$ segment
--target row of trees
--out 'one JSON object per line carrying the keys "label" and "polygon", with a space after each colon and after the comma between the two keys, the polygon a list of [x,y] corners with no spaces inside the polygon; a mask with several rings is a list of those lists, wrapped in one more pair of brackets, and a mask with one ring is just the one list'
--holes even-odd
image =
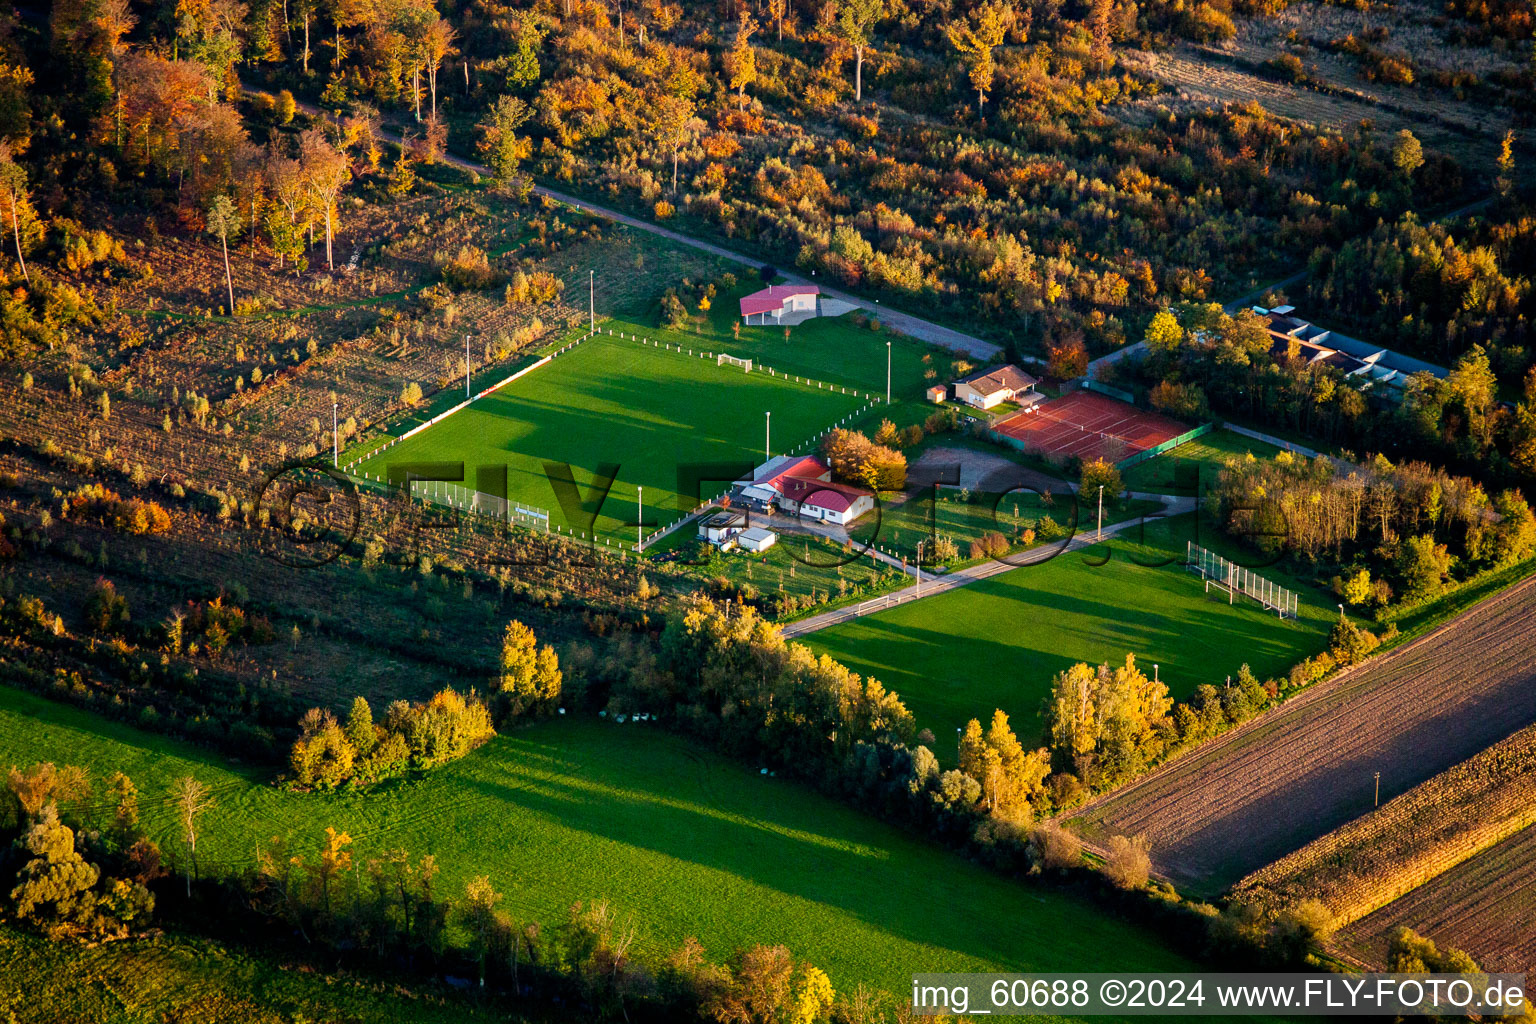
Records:
{"label": "row of trees", "polygon": [[352,836],[328,827],[313,850],[278,837],[259,852],[254,870],[238,882],[261,917],[295,933],[307,943],[335,950],[358,950],[385,962],[411,961],[439,966],[470,967],[482,984],[526,996],[582,1004],[600,1019],[619,1019],[634,1010],[668,1014],[674,1020],[809,1023],[830,1020],[836,996],[826,974],[781,946],[755,946],[737,951],[726,963],[711,962],[702,946],[691,937],[667,955],[642,963],[636,954],[641,935],[635,921],[602,899],[573,903],[564,919],[548,927],[514,913],[488,876],[471,877],[459,896],[445,894],[439,878],[441,868],[432,855],[413,858],[402,848],[364,859],[354,854]]}
{"label": "row of trees", "polygon": [[[157,903],[151,887],[168,876],[158,845],[145,834],[139,819],[139,790],[127,775],[115,771],[106,782],[104,800],[92,802],[92,781],[85,769],[43,762],[26,769],[10,768],[5,783],[7,803],[0,821],[0,836],[11,835],[10,856],[0,856],[0,880],[10,877],[14,884],[0,886],[17,918],[56,938],[117,939],[149,926]],[[207,786],[188,775],[173,782],[165,799],[176,814],[177,832],[185,848],[184,872],[189,893],[195,868],[201,816],[214,804]]]}
{"label": "row of trees", "polygon": [[[996,711],[987,725],[972,719],[961,732],[958,765],[947,771],[940,766],[927,731],[913,735],[913,722],[897,696],[826,657],[818,658],[759,619],[750,608],[732,612],[696,596],[666,627],[658,641],[643,633],[622,633],[600,653],[590,650],[571,660],[572,692],[585,705],[620,713],[648,713],[664,725],[704,739],[743,759],[793,774],[868,811],[960,848],[998,869],[1081,876],[1087,870],[1080,841],[1041,818],[1080,799],[1085,787],[1103,788],[1259,713],[1288,685],[1280,679],[1261,684],[1245,667],[1229,687],[1202,686],[1188,703],[1173,703],[1164,685],[1143,675],[1130,656],[1121,666],[1074,666],[1059,676],[1048,708],[1052,746],[1033,749],[1020,740],[1005,713]],[[1231,909],[1187,906],[1153,900],[1188,916],[1179,926],[1206,932],[1215,950],[1260,952],[1266,964],[1301,963],[1321,933],[1303,910]],[[1140,838],[1111,836],[1099,875],[1111,887],[1135,891],[1149,885],[1149,850]],[[1334,643],[1360,645],[1341,634]]]}
{"label": "row of trees", "polygon": [[[648,969],[634,957],[639,928],[604,900],[576,903],[554,928],[513,916],[486,875],[471,879],[458,899],[442,893],[436,858],[394,849],[365,860],[354,855],[350,835],[327,827],[315,850],[279,837],[260,848],[249,872],[212,883],[230,925],[271,923],[308,944],[398,964],[400,956],[440,965],[472,964],[484,983],[551,1000],[577,999],[604,1017],[619,1017],[634,1005],[688,1019],[726,1024],[733,1021],[814,1023],[831,1019],[836,995],[825,973],[779,946],[753,946],[717,964],[692,937]],[[15,919],[52,937],[96,940],[127,937],[153,925],[158,893],[164,897],[171,878],[158,846],[141,828],[139,789],[120,771],[106,781],[103,800],[92,800],[91,779],[82,768],[43,763],[8,772],[0,837],[11,841],[0,861],[0,893]],[[214,805],[207,786],[187,776],[173,783],[167,795],[185,853],[186,896],[190,899],[203,815]]]}
{"label": "row of trees", "polygon": [[1356,604],[1381,603],[1374,579],[1395,578],[1401,600],[1414,603],[1438,596],[1455,574],[1463,578],[1483,569],[1500,567],[1529,558],[1536,549],[1536,518],[1519,490],[1504,490],[1490,499],[1480,484],[1418,462],[1396,465],[1379,456],[1366,466],[1344,468],[1323,456],[1309,461],[1282,452],[1273,459],[1232,461],[1222,470],[1209,496],[1209,507],[1227,531],[1267,553],[1293,556],[1313,563],[1325,561],[1350,569],[1348,593]]}
{"label": "row of trees", "polygon": [[444,688],[423,704],[398,699],[389,705],[383,723],[376,722],[366,697],[355,696],[344,722],[324,708],[312,708],[299,720],[299,734],[289,752],[290,782],[304,788],[331,789],[344,784],[365,785],[415,770],[426,770],[463,757],[495,736],[494,721],[503,725],[555,712],[560,703],[562,678],[558,655],[548,643],[540,647],[532,630],[514,619],[504,631],[498,681],[489,699]]}
{"label": "row of trees", "polygon": [[1332,629],[1326,650],[1295,665],[1287,679],[1259,680],[1246,663],[1222,686],[1202,683],[1186,701],[1172,701],[1165,683],[1146,677],[1129,654],[1122,666],[1076,664],[1057,674],[1044,710],[1051,747],[1040,752],[1057,771],[1046,779],[1040,795],[1061,801],[1074,799],[1084,786],[1091,791],[1108,789],[1139,776],[1172,755],[1213,738],[1259,714],[1289,691],[1310,685],[1335,669],[1359,662],[1379,646],[1383,638],[1341,616]]}

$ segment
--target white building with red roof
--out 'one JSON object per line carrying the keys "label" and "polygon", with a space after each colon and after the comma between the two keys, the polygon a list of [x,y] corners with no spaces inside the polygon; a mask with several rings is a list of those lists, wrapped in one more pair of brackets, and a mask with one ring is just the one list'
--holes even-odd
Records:
{"label": "white building with red roof", "polygon": [[742,297],[739,302],[740,310],[746,324],[761,324],[795,322],[817,316],[820,290],[816,285],[774,285]]}
{"label": "white building with red roof", "polygon": [[874,496],[867,490],[835,482],[792,477],[785,480],[783,494],[777,506],[783,511],[837,525],[848,525],[873,508]]}
{"label": "white building with red roof", "polygon": [[763,511],[774,510],[842,526],[852,522],[873,508],[874,495],[867,490],[831,481],[831,469],[822,459],[811,455],[779,456],[757,468],[750,482],[743,482],[738,494],[743,500]]}

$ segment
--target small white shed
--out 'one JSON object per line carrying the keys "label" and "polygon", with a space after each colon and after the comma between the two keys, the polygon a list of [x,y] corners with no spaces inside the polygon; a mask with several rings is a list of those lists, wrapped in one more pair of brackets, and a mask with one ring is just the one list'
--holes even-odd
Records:
{"label": "small white shed", "polygon": [[754,553],[761,553],[774,545],[777,540],[776,532],[760,527],[753,527],[743,531],[735,537],[738,545],[742,550]]}

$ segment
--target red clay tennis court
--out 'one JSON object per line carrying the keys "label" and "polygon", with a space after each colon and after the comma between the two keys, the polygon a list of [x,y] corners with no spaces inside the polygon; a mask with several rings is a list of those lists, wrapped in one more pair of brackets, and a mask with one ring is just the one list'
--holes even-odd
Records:
{"label": "red clay tennis court", "polygon": [[1028,450],[1051,458],[1092,460],[1101,458],[1112,463],[1188,432],[1188,426],[1165,416],[1141,410],[1127,403],[1088,390],[1077,390],[1005,420],[994,428],[998,433],[1015,440]]}

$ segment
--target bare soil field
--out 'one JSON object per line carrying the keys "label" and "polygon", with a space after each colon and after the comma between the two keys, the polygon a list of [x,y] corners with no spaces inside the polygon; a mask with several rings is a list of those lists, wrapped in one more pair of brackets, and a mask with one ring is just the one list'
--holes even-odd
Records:
{"label": "bare soil field", "polygon": [[1278,911],[1307,899],[1320,899],[1340,926],[1360,919],[1437,876],[1536,823],[1536,728],[1533,724],[1329,834],[1247,876],[1233,890],[1234,900],[1266,904]]}
{"label": "bare soil field", "polygon": [[1529,972],[1536,963],[1536,827],[1530,827],[1454,868],[1341,931],[1333,942],[1338,948],[1367,964],[1382,965],[1390,933],[1404,925],[1443,944],[1466,950],[1485,969],[1492,971]]}
{"label": "bare soil field", "polygon": [[1141,833],[1149,841],[1157,869],[1201,891],[1220,891],[1247,874],[1372,809],[1374,773],[1380,772],[1381,799],[1391,799],[1536,720],[1536,579],[1527,579],[1420,639],[1317,686],[1249,724],[1185,756],[1139,782],[1088,805],[1073,821],[1090,837]]}

